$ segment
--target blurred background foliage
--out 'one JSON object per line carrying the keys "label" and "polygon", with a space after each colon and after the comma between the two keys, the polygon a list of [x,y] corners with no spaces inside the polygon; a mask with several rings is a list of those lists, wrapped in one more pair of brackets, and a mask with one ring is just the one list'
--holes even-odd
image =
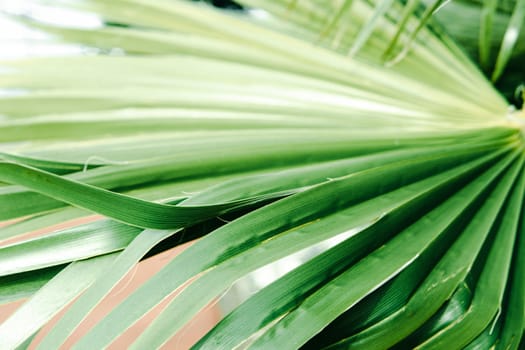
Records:
{"label": "blurred background foliage", "polygon": [[[455,0],[449,2],[435,14],[435,21],[439,23],[450,36],[458,42],[475,62],[479,62],[479,47],[480,25],[483,2],[478,0]],[[525,26],[522,25],[515,48],[507,66],[501,77],[495,82],[495,86],[509,101],[520,108],[524,102],[519,92],[525,81]],[[516,0],[498,0],[494,18],[490,49],[490,60],[488,66],[483,69],[486,74],[490,76],[490,72],[494,65],[504,34],[516,5]]]}

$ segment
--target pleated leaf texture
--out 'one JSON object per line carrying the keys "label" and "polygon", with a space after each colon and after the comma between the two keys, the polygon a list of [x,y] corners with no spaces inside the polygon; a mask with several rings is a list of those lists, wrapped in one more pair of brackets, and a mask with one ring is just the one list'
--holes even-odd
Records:
{"label": "pleated leaf texture", "polygon": [[[73,349],[104,349],[161,303],[164,308],[129,347],[133,349],[167,348],[167,342],[236,281],[268,264],[315,247],[325,247],[237,305],[192,347],[198,349],[517,349],[524,345],[525,305],[524,161],[523,111],[512,109],[477,67],[430,18],[442,1],[423,7],[416,1],[242,0],[243,10],[221,10],[206,4],[181,0],[89,0],[40,3],[67,11],[78,11],[99,19],[98,26],[60,26],[23,15],[16,19],[51,35],[53,40],[84,48],[82,54],[0,61],[0,222],[0,304],[26,300],[0,326],[0,349],[58,349],[138,262],[183,243],[194,242],[117,305],[73,345]],[[517,41],[509,34],[502,47],[494,75],[500,75]],[[508,33],[519,33],[525,12],[525,1],[517,0]],[[66,310],[38,344],[30,345],[41,329],[62,310]],[[484,10],[494,11],[494,0]],[[80,217],[90,222],[76,225]]]}

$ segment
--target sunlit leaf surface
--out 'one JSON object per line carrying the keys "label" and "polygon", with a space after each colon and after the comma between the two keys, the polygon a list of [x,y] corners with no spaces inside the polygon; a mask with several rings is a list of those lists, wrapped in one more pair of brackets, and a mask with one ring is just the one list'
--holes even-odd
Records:
{"label": "sunlit leaf surface", "polygon": [[[78,50],[65,55],[0,60],[0,233],[0,304],[27,299],[0,327],[0,349],[27,348],[41,328],[62,310],[66,312],[36,345],[37,349],[58,349],[140,261],[185,242],[194,242],[113,309],[74,344],[73,349],[104,349],[161,303],[165,308],[129,347],[133,349],[154,349],[164,346],[197,315],[233,285],[261,268],[306,251],[309,255],[225,312],[221,321],[194,345],[194,349],[410,349],[519,349],[525,326],[525,242],[524,223],[525,165],[524,112],[511,107],[459,45],[428,20],[445,2],[429,2],[426,11],[418,1],[310,0],[243,0],[229,10],[184,0],[86,0],[32,3],[34,7],[1,9],[13,20],[46,35],[44,40]],[[494,80],[501,75],[516,49],[524,15],[523,0],[517,0],[509,9],[510,19],[496,59],[492,61],[492,30],[503,9],[497,1],[483,2],[476,41],[483,69],[495,62]],[[59,12],[64,21],[44,15]]]}

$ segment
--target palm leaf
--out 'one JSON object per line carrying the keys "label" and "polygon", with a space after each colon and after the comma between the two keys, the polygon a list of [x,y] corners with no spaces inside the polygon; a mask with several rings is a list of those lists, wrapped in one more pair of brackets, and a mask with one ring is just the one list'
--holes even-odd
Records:
{"label": "palm leaf", "polygon": [[[140,261],[188,241],[195,242],[135,290],[75,343],[75,349],[106,348],[159,304],[164,309],[129,347],[146,349],[163,347],[195,317],[240,280],[283,259],[308,250],[311,256],[234,306],[193,348],[456,348],[518,348],[525,328],[523,281],[523,199],[525,188],[521,111],[514,111],[456,43],[429,19],[442,2],[435,1],[425,9],[416,1],[239,1],[243,10],[229,12],[186,0],[53,2],[53,7],[98,19],[94,28],[59,26],[28,16],[15,16],[16,21],[52,35],[53,39],[99,53],[95,55],[44,57],[2,61],[0,111],[0,221],[0,303],[29,299],[0,326],[0,349],[35,347],[46,349],[60,348]],[[480,58],[485,68],[491,66],[492,30],[502,6],[488,0],[481,21]],[[500,75],[519,43],[507,34],[521,30],[523,0],[517,0],[493,75]],[[32,338],[61,310],[64,316],[36,344]]]}

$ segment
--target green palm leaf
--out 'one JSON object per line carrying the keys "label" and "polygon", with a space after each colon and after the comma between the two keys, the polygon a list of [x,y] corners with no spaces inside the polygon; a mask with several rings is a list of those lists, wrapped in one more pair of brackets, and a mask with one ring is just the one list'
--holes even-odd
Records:
{"label": "green palm leaf", "polygon": [[[525,329],[523,198],[525,194],[523,112],[512,108],[453,39],[445,34],[447,6],[436,0],[425,7],[417,1],[243,0],[234,12],[184,0],[59,1],[50,7],[96,19],[94,28],[59,26],[30,16],[11,16],[20,22],[52,36],[52,40],[98,54],[1,60],[0,66],[0,217],[0,287],[0,304],[30,298],[0,326],[0,348],[60,348],[140,261],[188,241],[195,241],[111,310],[72,346],[76,349],[104,349],[160,304],[164,309],[129,347],[136,349],[164,348],[191,320],[235,285],[261,268],[308,251],[309,256],[233,306],[214,327],[193,346],[197,349],[263,348],[280,349],[493,348],[518,349]],[[474,44],[483,68],[496,80],[520,51],[519,34],[523,26],[523,0],[508,5],[494,1],[461,3],[482,10],[474,25],[478,37]],[[494,29],[504,15],[510,18],[497,55],[493,55]],[[62,310],[62,318],[34,344],[34,335]],[[458,31],[449,31],[461,43]]]}

